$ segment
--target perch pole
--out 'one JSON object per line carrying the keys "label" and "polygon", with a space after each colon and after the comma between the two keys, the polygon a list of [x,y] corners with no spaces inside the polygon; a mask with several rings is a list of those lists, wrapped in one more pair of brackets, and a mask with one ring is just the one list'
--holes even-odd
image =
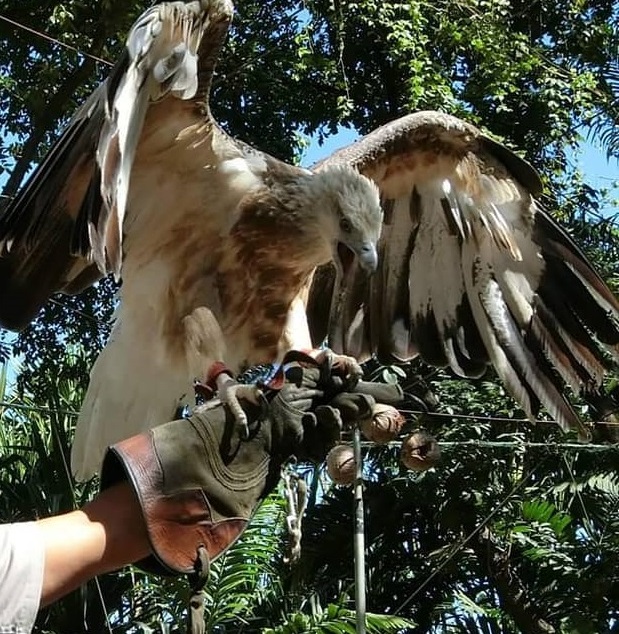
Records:
{"label": "perch pole", "polygon": [[355,477],[354,498],[355,521],[354,540],[355,575],[356,628],[356,634],[366,634],[366,597],[365,574],[365,550],[364,527],[363,482],[363,468],[361,448],[361,434],[359,426],[355,424],[353,439],[354,458],[356,471]]}

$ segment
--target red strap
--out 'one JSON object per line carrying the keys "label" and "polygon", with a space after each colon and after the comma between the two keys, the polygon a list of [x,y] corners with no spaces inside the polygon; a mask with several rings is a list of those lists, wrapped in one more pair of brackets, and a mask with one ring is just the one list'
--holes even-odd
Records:
{"label": "red strap", "polygon": [[205,400],[209,400],[214,397],[217,392],[217,380],[220,375],[225,374],[234,379],[234,375],[230,369],[221,361],[216,361],[209,368],[204,382],[198,381],[194,382],[194,391]]}
{"label": "red strap", "polygon": [[304,365],[309,365],[314,366],[318,365],[316,360],[311,354],[319,354],[321,350],[289,350],[286,354],[277,370],[273,376],[264,387],[276,391],[282,388],[285,383],[285,370],[287,364],[295,362]]}
{"label": "red strap", "polygon": [[[282,388],[285,382],[285,368],[286,364],[295,362],[303,365],[318,366],[316,358],[323,350],[314,349],[306,350],[291,350],[287,352],[275,374],[264,387],[274,390],[278,390]],[[222,374],[226,374],[234,379],[234,373],[221,361],[217,361],[210,366],[207,374],[205,382],[196,381],[194,388],[196,392],[206,400],[213,398],[217,391],[217,378]]]}
{"label": "red strap", "polygon": [[209,369],[207,373],[206,380],[206,384],[215,389],[217,388],[216,382],[218,377],[222,374],[226,374],[232,378],[234,378],[234,374],[222,361],[217,361],[212,364]]}

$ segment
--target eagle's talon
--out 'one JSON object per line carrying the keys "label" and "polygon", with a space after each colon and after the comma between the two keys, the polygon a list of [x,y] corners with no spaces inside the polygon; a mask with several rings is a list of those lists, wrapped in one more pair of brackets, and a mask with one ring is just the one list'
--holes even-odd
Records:
{"label": "eagle's talon", "polygon": [[325,349],[318,355],[316,359],[318,363],[327,363],[331,370],[331,373],[341,377],[354,386],[363,376],[363,371],[357,360],[353,357],[346,355],[335,354],[331,349]]}
{"label": "eagle's talon", "polygon": [[242,439],[249,439],[249,434],[248,419],[240,403],[241,398],[255,405],[259,405],[261,392],[255,385],[243,384],[239,384],[227,374],[221,374],[217,379],[217,384],[219,396],[222,402],[226,404],[234,417],[239,428],[239,432]]}
{"label": "eagle's talon", "polygon": [[237,421],[237,422],[239,426],[239,435],[242,440],[248,440],[250,436],[249,428],[247,422]]}

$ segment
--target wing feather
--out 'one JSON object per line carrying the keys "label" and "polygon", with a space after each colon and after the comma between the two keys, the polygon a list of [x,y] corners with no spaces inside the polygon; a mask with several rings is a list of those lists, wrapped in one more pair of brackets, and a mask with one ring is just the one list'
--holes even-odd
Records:
{"label": "wing feather", "polygon": [[93,258],[100,269],[113,272],[119,278],[122,261],[122,235],[132,166],[149,105],[170,94],[181,99],[191,99],[196,95],[198,88],[198,72],[197,53],[204,32],[208,24],[217,16],[204,10],[201,2],[175,2],[156,5],[142,14],[129,33],[125,54],[114,69],[106,102],[106,109],[97,150],[97,163],[101,171],[101,190],[104,202],[104,212],[98,216],[96,224],[90,219],[88,229]]}
{"label": "wing feather", "polygon": [[[542,189],[540,179],[531,166],[469,124],[442,113],[422,112],[391,122],[314,166],[317,171],[348,163],[377,183],[384,201],[385,221],[380,243],[382,260],[377,274],[365,282],[365,295],[349,291],[363,287],[355,277],[333,281],[333,301],[321,303],[331,307],[330,333],[339,333],[333,341],[339,352],[356,354],[358,347],[351,348],[349,331],[363,332],[371,352],[387,363],[419,355],[434,365],[449,367],[463,377],[480,377],[490,363],[531,419],[541,403],[564,429],[575,429],[583,439],[588,434],[563,391],[566,385],[582,395],[595,394],[619,349],[619,303],[583,254],[535,199]],[[319,308],[311,297],[329,285],[317,277],[310,295],[309,323]],[[358,268],[353,275],[363,276]]]}
{"label": "wing feather", "polygon": [[[129,32],[125,49],[108,77],[77,112],[66,129],[10,206],[0,215],[0,325],[14,329],[25,327],[52,292],[82,290],[83,284],[98,278],[93,272],[93,261],[102,275],[112,271],[119,278],[123,259],[123,230],[132,169],[149,105],[170,95],[183,99],[199,99],[196,112],[208,117],[208,95],[214,63],[223,43],[232,14],[230,0],[195,0],[191,2],[161,3],[144,12]],[[204,64],[198,62],[198,55],[204,54]]]}

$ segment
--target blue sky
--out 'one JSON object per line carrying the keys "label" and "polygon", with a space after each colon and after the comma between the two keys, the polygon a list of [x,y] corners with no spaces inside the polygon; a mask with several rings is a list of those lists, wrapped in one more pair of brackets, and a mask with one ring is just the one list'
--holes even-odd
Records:
{"label": "blue sky", "polygon": [[326,139],[322,146],[319,145],[317,135],[310,139],[310,144],[303,157],[302,165],[308,167],[317,161],[329,155],[336,150],[355,141],[360,136],[357,132],[351,128],[339,127],[337,134],[331,136]]}
{"label": "blue sky", "polygon": [[581,154],[575,158],[581,172],[585,175],[587,183],[597,189],[607,189],[612,190],[614,198],[619,198],[619,160],[616,158],[607,159],[605,152],[591,142],[584,142],[581,147]]}

